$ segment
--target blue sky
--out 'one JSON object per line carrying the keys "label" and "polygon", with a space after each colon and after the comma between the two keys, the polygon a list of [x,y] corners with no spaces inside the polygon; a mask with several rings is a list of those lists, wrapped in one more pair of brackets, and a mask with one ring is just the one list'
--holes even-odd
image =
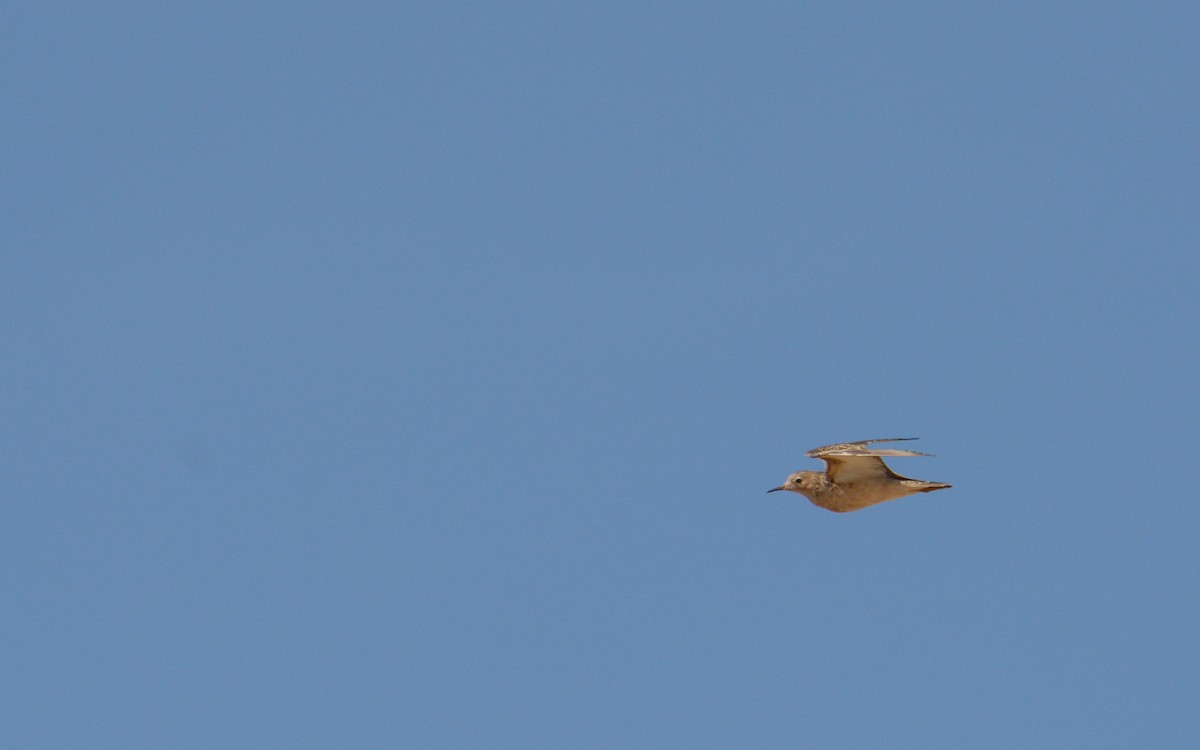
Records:
{"label": "blue sky", "polygon": [[[3,725],[12,747],[169,748],[798,748],[1186,747],[1200,734],[1195,474],[1200,266],[1200,106],[1195,95],[1200,10],[1187,3],[392,3],[187,6],[120,2],[46,4],[8,10],[2,27],[3,87],[2,417]],[[769,489],[812,462],[803,451],[832,441],[915,435],[932,458],[894,460],[899,472],[956,486],[843,516]]]}

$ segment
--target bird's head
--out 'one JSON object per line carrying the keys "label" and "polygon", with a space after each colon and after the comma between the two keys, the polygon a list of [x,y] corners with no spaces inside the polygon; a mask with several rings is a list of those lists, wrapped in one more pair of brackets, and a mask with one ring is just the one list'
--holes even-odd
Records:
{"label": "bird's head", "polygon": [[815,488],[819,478],[823,476],[820,472],[810,471],[800,471],[790,475],[784,484],[768,491],[768,493],[783,490],[795,492],[803,494]]}

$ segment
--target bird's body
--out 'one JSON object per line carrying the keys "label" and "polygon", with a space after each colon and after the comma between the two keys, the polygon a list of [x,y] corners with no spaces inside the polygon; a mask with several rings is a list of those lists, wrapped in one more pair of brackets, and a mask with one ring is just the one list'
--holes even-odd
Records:
{"label": "bird's body", "polygon": [[805,495],[814,505],[836,512],[850,512],[891,500],[914,494],[949,488],[949,484],[912,479],[895,474],[883,461],[883,456],[924,456],[929,454],[893,449],[873,449],[868,446],[874,443],[910,440],[914,438],[895,438],[870,440],[825,446],[806,452],[807,456],[824,460],[827,465],[826,471],[802,471],[792,474],[785,484],[769,491],[786,490]]}

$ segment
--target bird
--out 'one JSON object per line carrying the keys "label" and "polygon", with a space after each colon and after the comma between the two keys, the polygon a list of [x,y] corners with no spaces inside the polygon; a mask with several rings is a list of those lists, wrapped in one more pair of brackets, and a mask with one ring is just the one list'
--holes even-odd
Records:
{"label": "bird", "polygon": [[950,488],[951,484],[906,478],[895,473],[883,462],[883,457],[930,456],[928,454],[905,450],[871,448],[871,444],[914,440],[918,438],[887,438],[828,445],[808,451],[806,456],[823,460],[826,464],[826,471],[801,471],[791,474],[785,483],[767,492],[786,490],[804,495],[816,506],[839,513],[855,511],[891,500],[915,494]]}

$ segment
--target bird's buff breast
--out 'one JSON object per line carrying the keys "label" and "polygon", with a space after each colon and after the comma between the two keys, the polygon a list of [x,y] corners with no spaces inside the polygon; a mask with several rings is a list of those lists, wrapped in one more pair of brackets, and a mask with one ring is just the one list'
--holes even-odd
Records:
{"label": "bird's buff breast", "polygon": [[890,486],[873,483],[858,485],[841,486],[827,483],[823,486],[803,489],[802,493],[815,505],[836,512],[851,512],[912,494],[914,491],[906,487],[894,485]]}

